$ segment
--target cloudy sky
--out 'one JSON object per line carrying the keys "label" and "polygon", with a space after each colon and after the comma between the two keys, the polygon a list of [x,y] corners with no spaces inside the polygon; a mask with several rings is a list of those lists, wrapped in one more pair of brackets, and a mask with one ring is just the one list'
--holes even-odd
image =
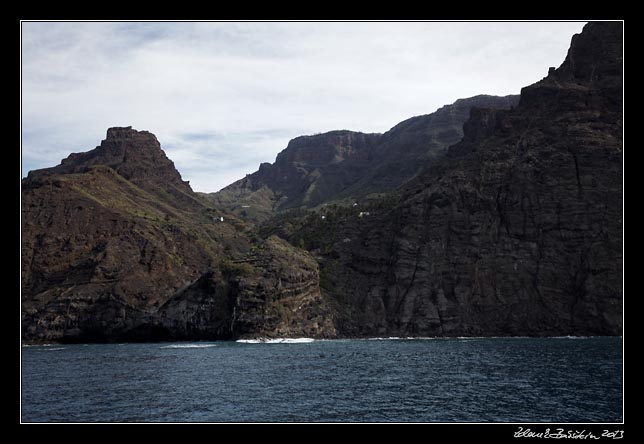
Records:
{"label": "cloudy sky", "polygon": [[343,128],[366,132],[384,132],[407,117],[431,113],[443,105],[478,94],[512,95],[545,76],[549,66],[559,66],[565,57],[572,35],[581,31],[584,23],[379,22],[341,23],[273,22],[247,23],[22,22],[22,172],[58,164],[68,153],[87,151],[100,144],[109,126],[130,126],[156,134],[164,150],[196,191],[213,192],[257,169],[260,162],[271,162],[293,137]]}

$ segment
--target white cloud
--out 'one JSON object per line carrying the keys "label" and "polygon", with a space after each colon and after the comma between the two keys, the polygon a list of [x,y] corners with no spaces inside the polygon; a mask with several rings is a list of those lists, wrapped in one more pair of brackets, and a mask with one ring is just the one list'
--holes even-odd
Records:
{"label": "white cloud", "polygon": [[549,66],[558,66],[565,57],[572,35],[582,29],[583,23],[153,23],[26,22],[22,24],[22,79],[23,171],[55,165],[70,153],[88,150],[99,144],[109,126],[129,126],[154,132],[184,178],[198,191],[214,191],[257,169],[259,162],[272,162],[292,137],[340,128],[381,133],[410,116],[429,113],[457,99],[480,94],[513,94],[546,75]]}

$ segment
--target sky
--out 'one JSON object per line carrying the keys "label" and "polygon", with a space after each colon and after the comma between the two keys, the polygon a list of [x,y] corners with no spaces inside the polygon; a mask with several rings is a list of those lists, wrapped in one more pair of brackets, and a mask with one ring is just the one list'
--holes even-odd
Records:
{"label": "sky", "polygon": [[382,133],[411,116],[428,114],[455,100],[481,94],[503,95],[514,94],[545,77],[550,66],[558,67],[564,61],[572,36],[582,30],[584,22],[25,22],[21,23],[22,173],[56,165],[71,153],[89,151],[99,145],[109,127],[126,126],[154,133],[170,159],[195,191],[214,192],[258,169],[260,162],[272,162],[294,137],[340,129]]}

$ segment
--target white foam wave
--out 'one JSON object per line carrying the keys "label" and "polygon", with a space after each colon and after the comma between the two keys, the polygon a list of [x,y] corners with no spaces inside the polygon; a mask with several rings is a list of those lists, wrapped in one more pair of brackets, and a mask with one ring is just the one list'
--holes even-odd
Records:
{"label": "white foam wave", "polygon": [[61,347],[57,348],[46,348],[39,351],[57,351],[64,350],[67,348]]}
{"label": "white foam wave", "polygon": [[265,338],[258,338],[254,339],[240,339],[235,342],[242,343],[249,343],[253,344],[262,343],[272,344],[281,343],[285,343],[289,344],[296,343],[308,343],[316,341],[312,338],[277,338],[273,339]]}
{"label": "white foam wave", "polygon": [[172,344],[174,345],[170,345],[159,347],[162,349],[182,349],[201,348],[207,348],[216,347],[216,344]]}
{"label": "white foam wave", "polygon": [[374,337],[372,338],[366,338],[366,340],[432,340],[437,339],[439,338],[433,337]]}

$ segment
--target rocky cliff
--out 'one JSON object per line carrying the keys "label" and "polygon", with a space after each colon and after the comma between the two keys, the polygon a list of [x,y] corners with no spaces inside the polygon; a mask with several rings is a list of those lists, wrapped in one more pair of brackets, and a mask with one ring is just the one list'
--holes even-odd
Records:
{"label": "rocky cliff", "polygon": [[432,114],[414,117],[400,123],[384,134],[366,134],[349,131],[336,131],[310,136],[302,136],[290,141],[286,149],[279,153],[274,164],[263,163],[258,171],[209,196],[212,201],[246,220],[257,222],[269,218],[277,211],[295,208],[312,208],[324,203],[339,201],[349,202],[369,196],[390,192],[409,180],[435,159],[443,155],[449,146],[459,141],[463,135],[462,127],[473,107],[508,109],[517,104],[518,96],[501,97],[482,95],[470,98],[457,100],[454,104],[444,106]]}
{"label": "rocky cliff", "polygon": [[[330,335],[335,331],[322,316],[324,305],[318,288],[317,265],[305,252],[273,239],[256,239],[244,224],[224,213],[193,192],[164,154],[153,134],[128,128],[109,128],[105,140],[95,149],[86,153],[71,155],[56,167],[31,172],[22,184],[22,323],[24,340],[97,340],[143,340],[177,338],[228,338],[249,335],[291,334]],[[243,262],[246,276],[235,274],[236,264],[254,250],[262,250],[262,268],[256,268],[252,262]],[[301,308],[288,317],[274,315],[295,304]],[[247,310],[251,299],[258,304],[253,311]],[[279,291],[269,294],[265,288],[279,287]]]}
{"label": "rocky cliff", "polygon": [[[102,144],[88,153],[72,154],[57,167],[31,172],[22,185],[22,331],[24,341],[91,341],[177,339],[224,339],[252,336],[316,336],[618,335],[622,333],[623,165],[622,147],[623,35],[621,22],[590,23],[574,38],[565,61],[542,80],[522,90],[518,106],[511,108],[514,99],[475,98],[481,106],[492,100],[498,109],[476,107],[471,99],[404,122],[381,136],[340,131],[295,139],[277,159],[210,200],[191,191],[151,133],[125,128],[110,128]],[[265,221],[259,228],[225,211],[243,211],[243,201],[266,204],[255,216]],[[353,207],[329,202],[370,195]],[[310,207],[325,203],[315,210],[273,212],[293,207]],[[455,122],[464,120],[465,109],[469,114],[461,135]]]}
{"label": "rocky cliff", "polygon": [[622,35],[621,23],[590,23],[574,38],[565,62],[541,81],[522,90],[520,105],[514,110],[473,109],[465,128],[465,140],[451,147],[447,154],[406,185],[399,195],[377,206],[328,209],[324,217],[311,215],[303,221],[269,227],[268,232],[276,231],[313,250],[321,261],[323,291],[337,303],[339,332],[346,335],[404,336],[517,335],[617,335],[622,333]]}

